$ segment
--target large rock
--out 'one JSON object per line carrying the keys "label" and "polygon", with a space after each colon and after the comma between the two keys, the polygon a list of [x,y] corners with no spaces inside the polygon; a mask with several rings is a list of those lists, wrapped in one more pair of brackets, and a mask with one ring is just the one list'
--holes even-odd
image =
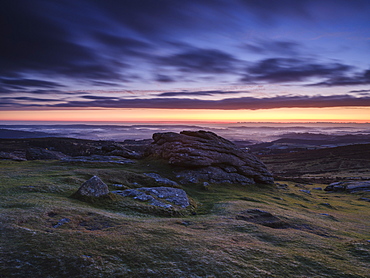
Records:
{"label": "large rock", "polygon": [[78,190],[78,191],[73,194],[73,197],[77,198],[82,197],[99,197],[107,195],[109,192],[108,186],[98,177],[94,176],[88,180],[82,184],[82,185]]}
{"label": "large rock", "polygon": [[179,173],[178,177],[183,179],[183,183],[190,182],[194,182],[207,181],[215,183],[226,183],[249,184],[259,183],[268,184],[272,184],[273,180],[272,176],[268,171],[263,163],[257,158],[243,149],[238,148],[235,144],[211,132],[203,131],[182,131],[180,134],[171,132],[165,133],[154,133],[153,138],[154,142],[148,147],[148,154],[153,157],[167,160],[169,164],[186,168]]}

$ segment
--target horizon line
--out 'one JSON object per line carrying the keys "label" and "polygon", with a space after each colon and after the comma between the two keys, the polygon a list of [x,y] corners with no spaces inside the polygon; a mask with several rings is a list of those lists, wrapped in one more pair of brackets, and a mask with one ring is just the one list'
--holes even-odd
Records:
{"label": "horizon line", "polygon": [[241,124],[258,123],[289,124],[370,124],[370,121],[364,120],[357,121],[349,120],[327,120],[329,121],[321,120],[292,120],[288,121],[284,120],[278,121],[267,120],[249,121],[191,121],[182,120],[164,121],[117,121],[113,120],[111,121],[81,120],[0,120],[0,125],[4,122],[14,123],[19,122],[32,123],[30,122],[41,123],[87,123],[85,124],[94,123],[132,123],[136,123],[141,124],[145,123],[150,124],[192,124],[196,123],[201,124]]}

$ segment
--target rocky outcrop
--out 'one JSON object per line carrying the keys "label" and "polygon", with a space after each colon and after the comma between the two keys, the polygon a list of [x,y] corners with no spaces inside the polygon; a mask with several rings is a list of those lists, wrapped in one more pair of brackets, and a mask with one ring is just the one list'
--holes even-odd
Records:
{"label": "rocky outcrop", "polygon": [[178,177],[182,179],[182,183],[200,182],[205,181],[215,183],[250,184],[260,183],[265,184],[272,184],[273,180],[272,176],[268,171],[263,163],[257,158],[243,149],[238,148],[235,144],[211,132],[203,131],[184,131],[179,134],[171,132],[165,133],[154,133],[153,138],[154,142],[147,148],[148,155],[155,158],[167,160],[169,164],[184,168],[178,173]]}
{"label": "rocky outcrop", "polygon": [[101,197],[107,195],[109,192],[108,186],[98,177],[94,176],[82,184],[82,186],[71,196],[78,199],[80,198],[89,197]]}
{"label": "rocky outcrop", "polygon": [[58,160],[66,158],[68,156],[60,152],[46,149],[42,148],[28,148],[26,151],[26,159],[29,160]]}
{"label": "rocky outcrop", "polygon": [[[67,138],[56,138],[40,138],[18,139],[0,139],[0,159],[27,160],[46,160],[50,159],[57,160],[69,157],[78,157],[82,156],[86,157],[101,156],[112,157],[114,156],[129,159],[137,159],[142,158],[144,150],[151,140],[143,140],[130,144],[108,141],[101,141]],[[15,156],[22,159],[13,158]]]}
{"label": "rocky outcrop", "polygon": [[111,192],[125,197],[131,197],[135,199],[140,201],[147,202],[152,205],[166,208],[170,208],[174,205],[184,208],[188,207],[190,204],[187,195],[184,190],[176,188],[166,187],[145,187],[141,188],[133,189],[128,189],[121,191],[113,191]]}
{"label": "rocky outcrop", "polygon": [[8,160],[19,161],[26,161],[27,159],[14,153],[10,152],[6,152],[0,151],[0,159]]}
{"label": "rocky outcrop", "polygon": [[324,189],[325,191],[344,192],[352,193],[364,191],[369,191],[370,193],[370,181],[341,181],[343,182],[338,182],[332,183],[329,185]]}
{"label": "rocky outcrop", "polygon": [[131,150],[127,148],[123,145],[119,143],[115,143],[113,142],[110,144],[103,145],[101,149],[103,154],[107,154],[111,156],[120,156],[125,158],[136,159],[141,158],[141,153]]}

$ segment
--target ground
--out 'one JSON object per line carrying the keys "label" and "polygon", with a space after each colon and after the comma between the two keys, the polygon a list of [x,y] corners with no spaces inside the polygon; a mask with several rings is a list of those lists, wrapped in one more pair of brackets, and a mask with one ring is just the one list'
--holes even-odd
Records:
{"label": "ground", "polygon": [[[141,160],[135,164],[123,165],[104,163],[69,163],[57,161],[27,161],[19,162],[2,160],[0,166],[1,277],[251,277],[367,277],[370,266],[370,203],[359,198],[370,198],[370,193],[332,193],[313,189],[326,186],[316,183],[306,184],[282,181],[270,186],[257,185],[245,186],[211,184],[205,188],[202,184],[181,186],[192,199],[192,208],[186,211],[173,214],[147,207],[125,198],[90,203],[70,198],[83,182],[96,174],[109,186],[120,183],[130,188],[136,178],[144,186],[150,186],[147,179],[141,177],[141,173],[154,172],[175,180],[171,167],[151,160]],[[241,219],[236,216],[249,209],[257,209],[269,212],[289,225],[284,228],[273,228]]]}

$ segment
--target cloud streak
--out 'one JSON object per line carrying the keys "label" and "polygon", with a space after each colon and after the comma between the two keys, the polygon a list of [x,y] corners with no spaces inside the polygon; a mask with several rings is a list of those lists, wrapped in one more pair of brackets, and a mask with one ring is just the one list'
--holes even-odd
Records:
{"label": "cloud streak", "polygon": [[119,99],[101,98],[90,101],[71,101],[63,103],[45,105],[45,108],[121,108],[142,108],[165,109],[208,109],[231,110],[254,110],[263,109],[286,108],[309,108],[340,107],[348,107],[353,106],[366,107],[370,107],[370,97],[356,97],[349,95],[334,95],[330,96],[279,96],[267,98],[242,97],[238,98],[228,98],[220,100],[187,99],[173,98],[134,99]]}
{"label": "cloud streak", "polygon": [[239,94],[250,93],[247,91],[240,91],[242,92],[234,91],[196,91],[194,92],[167,92],[159,94],[156,96],[165,97],[186,96],[211,96],[220,95],[235,94]]}
{"label": "cloud streak", "polygon": [[247,67],[245,76],[240,80],[247,82],[260,81],[277,82],[275,83],[288,82],[293,82],[306,81],[312,78],[324,78],[328,79],[335,78],[339,75],[341,76],[346,73],[352,70],[351,66],[338,63],[327,64],[311,63],[295,58],[272,58],[268,59],[262,60],[248,67]]}

